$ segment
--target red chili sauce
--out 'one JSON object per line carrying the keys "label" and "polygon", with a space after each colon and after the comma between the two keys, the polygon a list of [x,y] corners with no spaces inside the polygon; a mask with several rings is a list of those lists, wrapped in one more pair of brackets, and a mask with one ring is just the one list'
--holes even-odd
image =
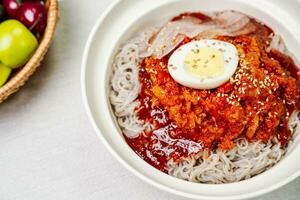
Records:
{"label": "red chili sauce", "polygon": [[[217,37],[216,39],[234,44],[242,53],[237,71],[231,80],[214,90],[195,90],[180,85],[172,79],[167,70],[168,59],[171,54],[161,59],[146,58],[141,65],[139,76],[142,87],[139,97],[141,105],[137,110],[139,118],[154,125],[154,131],[142,133],[138,138],[131,139],[125,137],[127,142],[134,151],[147,162],[163,172],[167,172],[166,164],[171,159],[177,161],[182,158],[194,155],[204,150],[212,151],[217,149],[224,150],[229,150],[235,147],[235,139],[240,138],[246,138],[250,141],[260,140],[266,142],[274,137],[278,138],[282,145],[287,145],[292,133],[286,125],[292,112],[300,108],[299,102],[300,94],[299,80],[300,80],[299,70],[291,58],[275,50],[269,52],[265,51],[267,43],[271,41],[269,37],[273,30],[257,22],[258,30],[255,34],[233,37]],[[197,17],[202,20],[210,18],[200,13],[186,13],[172,19],[177,20],[187,16]],[[187,37],[180,46],[193,40]]]}

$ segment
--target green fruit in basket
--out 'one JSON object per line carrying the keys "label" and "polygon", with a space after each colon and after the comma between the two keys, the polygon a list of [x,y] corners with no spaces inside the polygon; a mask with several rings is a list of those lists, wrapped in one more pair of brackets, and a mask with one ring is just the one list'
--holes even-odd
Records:
{"label": "green fruit in basket", "polygon": [[0,87],[6,82],[9,77],[11,73],[12,69],[2,64],[0,64]]}
{"label": "green fruit in basket", "polygon": [[11,68],[17,68],[23,66],[31,57],[38,46],[38,42],[36,38],[23,24],[16,20],[6,20],[0,24],[0,62],[5,65]]}

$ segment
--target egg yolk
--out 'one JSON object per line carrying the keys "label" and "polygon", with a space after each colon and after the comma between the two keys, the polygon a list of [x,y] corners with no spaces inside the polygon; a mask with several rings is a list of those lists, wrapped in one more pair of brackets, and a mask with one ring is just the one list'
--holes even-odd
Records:
{"label": "egg yolk", "polygon": [[219,76],[225,73],[225,68],[224,57],[222,52],[216,49],[209,47],[202,47],[204,48],[191,49],[193,50],[189,52],[185,58],[184,62],[185,70],[188,72],[201,77],[211,77],[211,78]]}

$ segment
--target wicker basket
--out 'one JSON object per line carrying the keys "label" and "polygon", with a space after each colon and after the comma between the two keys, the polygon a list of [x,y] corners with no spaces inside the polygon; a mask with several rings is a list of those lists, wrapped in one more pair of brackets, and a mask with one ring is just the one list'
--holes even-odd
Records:
{"label": "wicker basket", "polygon": [[49,48],[53,38],[56,26],[58,19],[58,4],[57,0],[47,0],[46,2],[46,6],[48,10],[48,13],[47,26],[43,37],[39,44],[39,46],[35,53],[27,63],[27,64],[11,77],[9,81],[0,88],[0,103],[2,102],[12,94],[17,91],[22,86],[23,86],[28,79],[34,72],[39,66]]}

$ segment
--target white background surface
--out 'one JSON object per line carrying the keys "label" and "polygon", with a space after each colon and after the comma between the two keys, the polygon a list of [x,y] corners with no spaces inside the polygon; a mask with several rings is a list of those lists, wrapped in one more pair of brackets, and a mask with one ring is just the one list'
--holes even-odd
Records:
{"label": "white background surface", "polygon": [[[112,200],[126,199],[135,200],[141,199],[146,200],[160,199],[165,200],[180,200],[184,199],[161,191],[141,181],[126,170],[112,157],[99,140],[92,128],[86,116],[81,99],[80,82],[80,70],[81,58],[85,42],[93,25],[102,12],[113,1],[109,0],[62,0],[60,4],[60,22],[54,43],[43,64],[22,90],[5,102],[0,105],[0,200],[99,200],[103,199]],[[300,178],[292,183],[268,195],[259,198],[259,200],[278,200],[282,199],[289,200],[300,200]],[[290,13],[297,13],[295,9]]]}

